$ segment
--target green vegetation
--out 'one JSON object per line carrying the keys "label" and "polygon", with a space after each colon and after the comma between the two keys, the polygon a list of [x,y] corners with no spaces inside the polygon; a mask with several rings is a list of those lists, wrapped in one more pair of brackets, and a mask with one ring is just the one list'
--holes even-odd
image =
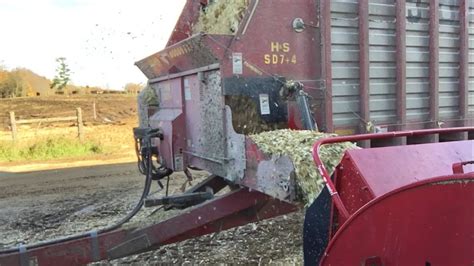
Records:
{"label": "green vegetation", "polygon": [[21,78],[17,72],[13,72],[9,73],[1,68],[0,66],[0,98],[9,98],[22,96],[23,92],[24,94],[25,85]]}
{"label": "green vegetation", "polygon": [[49,95],[54,94],[50,88],[50,81],[46,78],[38,75],[32,71],[24,68],[17,68],[10,71],[5,69],[0,66],[0,98],[9,98],[29,96]]}
{"label": "green vegetation", "polygon": [[58,66],[56,70],[57,73],[53,80],[52,84],[51,85],[51,89],[55,89],[59,91],[62,91],[66,89],[68,84],[70,81],[70,75],[71,71],[68,66],[66,62],[66,58],[62,57],[60,57],[55,60],[58,64]]}
{"label": "green vegetation", "polygon": [[81,142],[77,140],[64,138],[53,139],[47,138],[49,139],[35,140],[34,143],[19,143],[15,144],[9,141],[0,142],[0,162],[8,162],[28,160],[43,160],[58,159],[87,156],[96,154],[100,154],[103,152],[103,148],[100,144],[90,141]]}

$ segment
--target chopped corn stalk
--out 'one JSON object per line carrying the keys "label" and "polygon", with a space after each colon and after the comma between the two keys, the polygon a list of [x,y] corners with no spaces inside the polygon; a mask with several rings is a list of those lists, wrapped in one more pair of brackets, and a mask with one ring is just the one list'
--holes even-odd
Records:
{"label": "chopped corn stalk", "polygon": [[[293,162],[295,168],[296,182],[302,193],[301,199],[308,207],[319,194],[325,185],[322,177],[317,170],[312,157],[312,148],[317,139],[332,137],[337,136],[334,134],[329,134],[306,130],[298,130],[282,129],[284,130],[269,131],[249,136],[263,152],[274,155],[288,155]],[[323,162],[330,174],[332,173],[341,160],[344,153],[347,149],[353,149],[358,147],[352,143],[346,142],[342,143],[331,144],[322,146],[320,154]]]}
{"label": "chopped corn stalk", "polygon": [[210,34],[222,34],[231,35],[235,34],[247,8],[248,4],[248,0],[233,0],[229,1],[219,0],[215,0],[201,11],[198,22],[194,25],[193,30],[194,33],[204,32]]}

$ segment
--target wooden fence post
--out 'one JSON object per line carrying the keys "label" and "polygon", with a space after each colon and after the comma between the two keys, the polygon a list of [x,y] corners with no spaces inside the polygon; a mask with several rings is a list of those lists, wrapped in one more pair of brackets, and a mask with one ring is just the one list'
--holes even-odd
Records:
{"label": "wooden fence post", "polygon": [[77,114],[78,133],[78,136],[81,142],[82,141],[84,140],[84,134],[83,123],[82,112],[81,108],[76,108]]}
{"label": "wooden fence post", "polygon": [[96,102],[94,100],[93,105],[93,119],[96,120],[97,118],[96,106]]}
{"label": "wooden fence post", "polygon": [[12,137],[13,141],[16,141],[17,139],[17,128],[16,123],[15,114],[12,110],[10,113],[10,124],[12,133]]}

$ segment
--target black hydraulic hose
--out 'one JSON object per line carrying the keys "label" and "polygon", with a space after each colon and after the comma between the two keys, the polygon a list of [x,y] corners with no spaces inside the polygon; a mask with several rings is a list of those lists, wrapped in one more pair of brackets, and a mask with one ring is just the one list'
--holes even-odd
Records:
{"label": "black hydraulic hose", "polygon": [[97,231],[93,231],[77,235],[73,235],[68,237],[60,238],[48,241],[39,242],[35,244],[12,248],[8,249],[0,250],[0,255],[4,255],[16,252],[20,252],[20,248],[26,248],[26,250],[34,249],[56,244],[88,237],[92,236],[91,232],[96,232],[97,235],[103,234],[114,230],[118,228],[127,222],[136,215],[143,205],[145,197],[149,194],[151,188],[152,178],[152,167],[151,144],[151,140],[148,136],[146,139],[146,144],[148,148],[146,161],[147,167],[145,183],[143,191],[139,201],[130,213],[117,223],[115,224]]}

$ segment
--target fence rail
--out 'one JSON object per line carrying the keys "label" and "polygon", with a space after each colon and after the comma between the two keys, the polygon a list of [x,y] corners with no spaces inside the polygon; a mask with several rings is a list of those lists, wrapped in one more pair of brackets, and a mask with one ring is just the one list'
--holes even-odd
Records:
{"label": "fence rail", "polygon": [[10,125],[12,136],[13,141],[16,141],[18,138],[18,129],[17,125],[27,124],[44,123],[51,123],[60,122],[75,121],[77,122],[78,134],[78,138],[82,141],[84,138],[84,129],[82,112],[82,108],[76,108],[76,116],[56,117],[51,118],[31,119],[16,120],[15,114],[13,111],[9,113],[10,115]]}
{"label": "fence rail", "polygon": [[77,116],[70,116],[68,117],[62,117],[50,118],[36,119],[20,120],[16,120],[16,125],[23,124],[44,123],[48,123],[61,122],[73,121],[77,120]]}

